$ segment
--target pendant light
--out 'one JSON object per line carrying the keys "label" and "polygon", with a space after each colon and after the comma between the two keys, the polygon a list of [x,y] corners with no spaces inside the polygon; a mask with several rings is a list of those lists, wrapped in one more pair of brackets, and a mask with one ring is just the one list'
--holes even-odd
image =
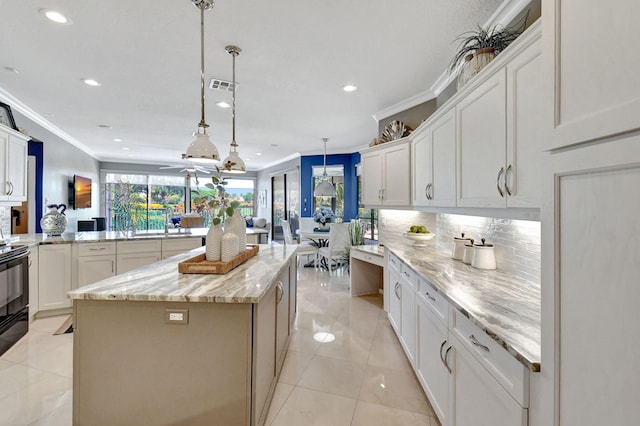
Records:
{"label": "pendant light", "polygon": [[326,144],[329,138],[323,138],[324,146],[324,169],[323,173],[322,180],[319,185],[315,188],[314,193],[315,197],[321,196],[336,197],[336,190],[332,183],[329,180],[326,170]]}
{"label": "pendant light", "polygon": [[241,159],[237,150],[238,145],[237,145],[235,137],[235,123],[236,115],[235,111],[236,107],[236,82],[235,63],[236,57],[241,53],[242,49],[236,46],[229,45],[231,46],[226,46],[225,50],[232,56],[232,63],[233,61],[232,72],[232,138],[229,155],[223,162],[222,167],[224,171],[228,173],[239,174],[246,173],[246,167],[244,161]]}
{"label": "pendant light", "polygon": [[214,0],[192,0],[193,5],[200,9],[201,21],[201,113],[201,118],[198,127],[198,131],[196,139],[190,144],[183,158],[196,162],[208,162],[219,161],[220,157],[217,149],[211,141],[207,132],[207,125],[205,121],[205,82],[204,59],[204,12],[213,8],[214,4]]}

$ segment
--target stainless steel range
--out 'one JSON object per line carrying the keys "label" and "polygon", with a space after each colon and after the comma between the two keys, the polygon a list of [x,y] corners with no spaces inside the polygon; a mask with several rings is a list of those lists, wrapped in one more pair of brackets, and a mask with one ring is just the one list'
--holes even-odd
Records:
{"label": "stainless steel range", "polygon": [[23,336],[28,332],[28,312],[29,290],[28,259],[29,249],[25,246],[2,246],[0,250],[0,354],[5,352]]}

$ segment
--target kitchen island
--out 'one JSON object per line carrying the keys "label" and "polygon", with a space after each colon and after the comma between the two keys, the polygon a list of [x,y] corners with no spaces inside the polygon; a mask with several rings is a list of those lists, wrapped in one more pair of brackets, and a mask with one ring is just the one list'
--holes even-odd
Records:
{"label": "kitchen island", "polygon": [[200,248],[72,291],[67,295],[73,300],[74,328],[73,424],[109,425],[146,424],[260,425],[264,423],[271,398],[283,363],[296,310],[296,247],[261,245],[257,255],[225,275],[179,274],[177,264],[204,251]]}

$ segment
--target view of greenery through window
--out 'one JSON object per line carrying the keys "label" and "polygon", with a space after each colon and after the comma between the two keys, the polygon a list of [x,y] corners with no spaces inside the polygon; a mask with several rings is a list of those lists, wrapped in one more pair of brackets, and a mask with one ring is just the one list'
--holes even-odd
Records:
{"label": "view of greenery through window", "polygon": [[[190,182],[182,176],[131,175],[108,173],[105,177],[106,214],[109,219],[110,230],[163,230],[167,220],[178,217],[187,212],[185,208],[185,198],[187,181],[191,184],[191,190],[198,188],[209,190],[203,185],[211,179],[199,179],[199,185],[193,177]],[[254,181],[249,179],[229,179],[228,192],[233,200],[241,200],[241,211],[244,216],[253,215]],[[210,212],[206,209],[200,209],[205,219],[205,226],[209,226],[210,220]],[[190,211],[198,211],[197,206],[192,205]]]}
{"label": "view of greenery through window", "polygon": [[[225,189],[228,198],[232,201],[237,201],[241,204],[239,208],[242,216],[247,217],[255,216],[255,207],[254,200],[255,196],[254,181],[249,179],[228,179]],[[193,177],[191,183],[191,189],[192,193],[191,200],[196,198],[192,191],[198,190],[201,195],[209,195],[216,196],[218,190],[214,189],[210,189],[205,186],[206,183],[211,183],[211,179],[199,179],[197,183]],[[204,205],[198,205],[191,201],[191,212],[196,212],[205,217],[205,226],[209,226],[212,214],[213,213],[209,207]]]}

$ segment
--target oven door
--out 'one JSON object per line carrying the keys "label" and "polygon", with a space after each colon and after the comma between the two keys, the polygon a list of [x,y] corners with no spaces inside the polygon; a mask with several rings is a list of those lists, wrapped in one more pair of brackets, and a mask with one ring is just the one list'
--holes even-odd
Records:
{"label": "oven door", "polygon": [[0,264],[0,354],[4,352],[22,337],[28,330],[28,255],[25,254],[20,257],[5,262]]}

